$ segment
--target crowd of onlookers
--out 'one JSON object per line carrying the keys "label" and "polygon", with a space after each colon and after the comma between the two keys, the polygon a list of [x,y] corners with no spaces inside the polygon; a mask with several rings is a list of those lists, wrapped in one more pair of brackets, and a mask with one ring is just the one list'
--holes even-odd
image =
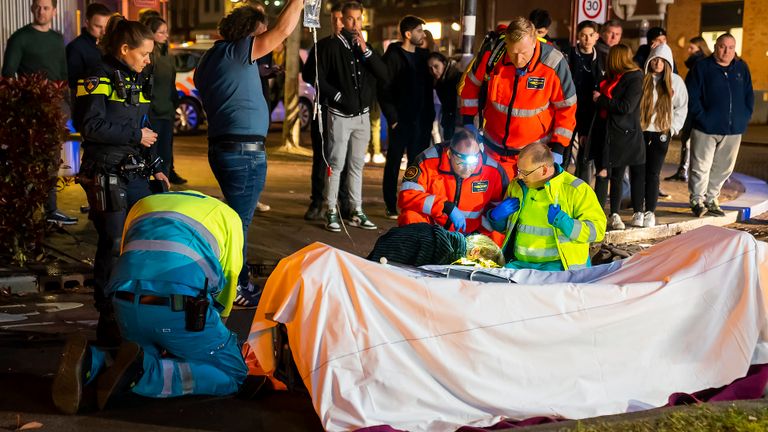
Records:
{"label": "crowd of onlookers", "polygon": [[[322,114],[312,124],[313,155],[311,201],[304,219],[323,220],[327,231],[341,232],[343,220],[362,229],[378,228],[363,208],[362,173],[366,161],[384,162],[382,186],[386,218],[404,220],[401,195],[407,186],[416,188],[433,144],[449,143],[460,125],[476,138],[483,158],[451,147],[445,167],[438,164],[429,169],[460,182],[458,172],[482,164],[497,164],[509,181],[526,177],[517,166],[520,151],[531,144],[547,144],[554,163],[592,186],[601,208],[609,204],[607,228],[625,229],[619,210],[627,186],[633,211],[631,226],[655,226],[661,171],[672,137],[680,135],[683,146],[679,170],[666,180],[688,181],[691,211],[697,216],[724,214],[717,200],[722,186],[733,169],[741,137],[753,110],[753,95],[748,67],[735,53],[735,38],[726,32],[717,39],[712,54],[702,37],[690,39],[686,81],[679,76],[663,27],[651,28],[636,53],[622,42],[622,23],[614,20],[599,25],[591,21],[578,22],[576,45],[562,51],[548,39],[549,14],[539,8],[491,31],[465,70],[436,50],[421,18],[409,15],[399,21],[399,41],[389,43],[382,55],[370,46],[362,30],[363,5],[353,1],[334,6],[331,12],[332,34],[316,43],[301,70],[305,81],[316,85]],[[266,69],[292,27],[299,0],[292,0],[270,29],[263,5],[255,1],[236,9],[220,22],[221,40],[206,52],[194,76],[208,119],[209,161],[228,203],[240,214],[245,232],[259,203],[267,167],[264,143],[270,121]],[[98,45],[112,11],[95,2],[87,7],[82,34],[65,48],[61,35],[49,28],[57,0],[33,0],[34,23],[19,30],[9,39],[2,75],[42,71],[54,78],[69,81],[75,107],[80,99],[78,92],[90,95],[89,70],[103,58]],[[155,42],[148,62],[153,75],[151,109],[141,124],[150,132],[153,151],[162,157],[162,176],[177,184],[185,182],[173,170],[172,135],[176,97],[173,62],[168,50],[168,26],[158,14],[149,13],[140,20]],[[460,225],[476,218],[481,227],[485,212],[459,211],[460,187],[452,185],[451,206],[431,209],[440,194],[422,196],[424,214]],[[385,157],[377,143],[380,114],[387,120],[389,138]],[[57,212],[53,190],[47,208],[49,220],[71,224],[77,220]],[[492,188],[480,183],[468,193],[484,193]],[[240,276],[241,288],[250,289],[245,270]],[[404,156],[409,167],[402,180],[400,170]]]}

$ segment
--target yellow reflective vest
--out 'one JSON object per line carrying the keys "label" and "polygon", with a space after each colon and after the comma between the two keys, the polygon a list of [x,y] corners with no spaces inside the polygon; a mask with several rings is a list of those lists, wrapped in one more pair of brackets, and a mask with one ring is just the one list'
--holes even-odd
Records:
{"label": "yellow reflective vest", "polygon": [[[564,269],[575,269],[587,267],[589,262],[589,247],[591,242],[603,241],[606,228],[606,216],[592,189],[587,183],[556,166],[559,173],[538,190],[531,190],[520,180],[511,183],[507,191],[506,197],[519,198],[521,208],[509,217],[506,224],[506,235],[502,249],[508,261],[515,260],[538,263],[555,261],[559,259]],[[566,233],[548,223],[547,215],[550,204],[559,204],[564,212],[573,218],[574,225],[571,233]]]}

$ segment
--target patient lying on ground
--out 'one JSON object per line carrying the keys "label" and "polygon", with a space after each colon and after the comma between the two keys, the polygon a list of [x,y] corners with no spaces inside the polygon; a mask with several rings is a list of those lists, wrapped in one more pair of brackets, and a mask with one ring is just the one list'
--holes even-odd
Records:
{"label": "patient lying on ground", "polygon": [[487,236],[480,234],[473,234],[465,237],[462,233],[449,231],[439,226],[426,223],[416,223],[393,228],[379,238],[367,259],[379,262],[383,257],[389,262],[418,266],[432,264],[456,264],[486,267],[500,267],[504,265],[504,259],[500,248]]}

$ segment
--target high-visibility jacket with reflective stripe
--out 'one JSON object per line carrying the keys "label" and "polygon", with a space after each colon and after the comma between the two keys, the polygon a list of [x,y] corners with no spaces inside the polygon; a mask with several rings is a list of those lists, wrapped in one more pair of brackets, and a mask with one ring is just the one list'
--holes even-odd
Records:
{"label": "high-visibility jacket with reflective stripe", "polygon": [[[448,143],[433,145],[418,156],[414,166],[409,167],[404,177],[398,199],[398,207],[404,211],[412,211],[425,215],[430,223],[437,224],[445,227],[448,221],[448,214],[444,212],[447,204],[448,212],[456,206],[462,211],[466,219],[466,233],[477,231],[490,234],[493,230],[485,216],[485,211],[499,203],[509,182],[506,173],[494,160],[483,154],[480,162],[472,175],[466,179],[462,179],[454,174],[447,151]],[[406,224],[405,218],[400,218],[399,225]],[[454,231],[452,224],[448,229]]]}
{"label": "high-visibility jacket with reflective stripe", "polygon": [[[141,281],[141,291],[156,291],[158,295],[177,294],[195,296],[203,289],[207,277],[208,290],[224,308],[221,315],[228,316],[236,294],[237,280],[243,264],[243,238],[242,223],[236,212],[219,200],[195,191],[183,191],[151,195],[138,201],[129,212],[125,224],[121,254],[111,276],[107,294],[117,290],[133,290],[134,281]],[[170,285],[174,292],[161,292],[156,290],[167,290]],[[171,282],[152,285],[152,281]]]}
{"label": "high-visibility jacket with reflective stripe", "polygon": [[[506,196],[519,198],[521,205],[520,210],[511,215],[506,222],[493,222],[496,229],[506,225],[506,237],[502,248],[507,259],[515,258],[523,261],[536,262],[545,262],[559,259],[566,270],[581,268],[588,265],[590,243],[602,241],[606,228],[606,216],[594,192],[589,185],[556,165],[558,174],[547,182],[540,190],[532,191],[520,180],[513,182],[508,188]],[[549,224],[547,217],[548,207],[556,202],[561,206],[561,210],[573,218],[574,224],[572,231],[567,233]]]}
{"label": "high-visibility jacket with reflective stripe", "polygon": [[[150,108],[150,102],[143,88],[143,75],[131,70],[128,66],[108,55],[103,57],[101,64],[91,72],[91,76],[78,80],[73,118],[76,129],[82,134],[84,151],[83,161],[89,160],[98,155],[109,154],[111,160],[120,160],[121,156],[150,152],[149,156],[153,161],[156,153],[153,145],[148,150],[140,144],[143,127],[152,127],[146,121]],[[122,73],[127,98],[120,98],[116,90],[115,75],[116,70]],[[134,97],[129,97],[132,92]]]}
{"label": "high-visibility jacket with reflective stripe", "polygon": [[534,54],[527,67],[524,74],[519,74],[506,55],[494,65],[491,71],[487,70],[487,55],[474,74],[466,75],[460,95],[462,115],[477,115],[482,83],[487,80],[487,96],[483,110],[486,144],[498,149],[520,149],[534,142],[555,142],[563,146],[568,146],[575,126],[576,98],[576,91],[567,62],[563,55],[555,47],[536,41]]}

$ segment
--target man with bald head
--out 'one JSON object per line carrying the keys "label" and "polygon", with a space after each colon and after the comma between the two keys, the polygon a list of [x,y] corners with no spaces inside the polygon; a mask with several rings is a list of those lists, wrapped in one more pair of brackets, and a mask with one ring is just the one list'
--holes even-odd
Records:
{"label": "man with bald head", "polygon": [[735,54],[736,40],[731,34],[725,33],[718,38],[712,55],[701,61],[687,75],[686,82],[689,98],[688,114],[692,119],[693,128],[691,134],[691,169],[689,181],[690,205],[694,216],[701,217],[707,214],[719,217],[726,215],[719,205],[718,199],[722,186],[733,171],[738,153],[742,135],[746,130],[754,108],[754,95],[750,71],[745,62]]}
{"label": "man with bald head", "polygon": [[500,243],[502,236],[498,232],[493,235],[493,229],[485,217],[486,211],[501,201],[509,182],[505,172],[496,161],[486,155],[471,132],[460,129],[449,142],[435,145],[422,152],[405,172],[398,200],[399,212],[398,225],[404,225],[423,222],[440,225],[449,230],[467,233],[479,232],[490,236]]}
{"label": "man with bald head", "polygon": [[529,145],[522,149],[518,157],[517,180],[508,187],[505,200],[489,213],[489,220],[495,230],[507,232],[502,248],[507,262],[506,267],[554,271],[584,268],[590,266],[589,255],[589,243],[603,240],[606,227],[606,217],[594,192],[588,184],[565,171],[553,159],[552,151],[543,143]]}

